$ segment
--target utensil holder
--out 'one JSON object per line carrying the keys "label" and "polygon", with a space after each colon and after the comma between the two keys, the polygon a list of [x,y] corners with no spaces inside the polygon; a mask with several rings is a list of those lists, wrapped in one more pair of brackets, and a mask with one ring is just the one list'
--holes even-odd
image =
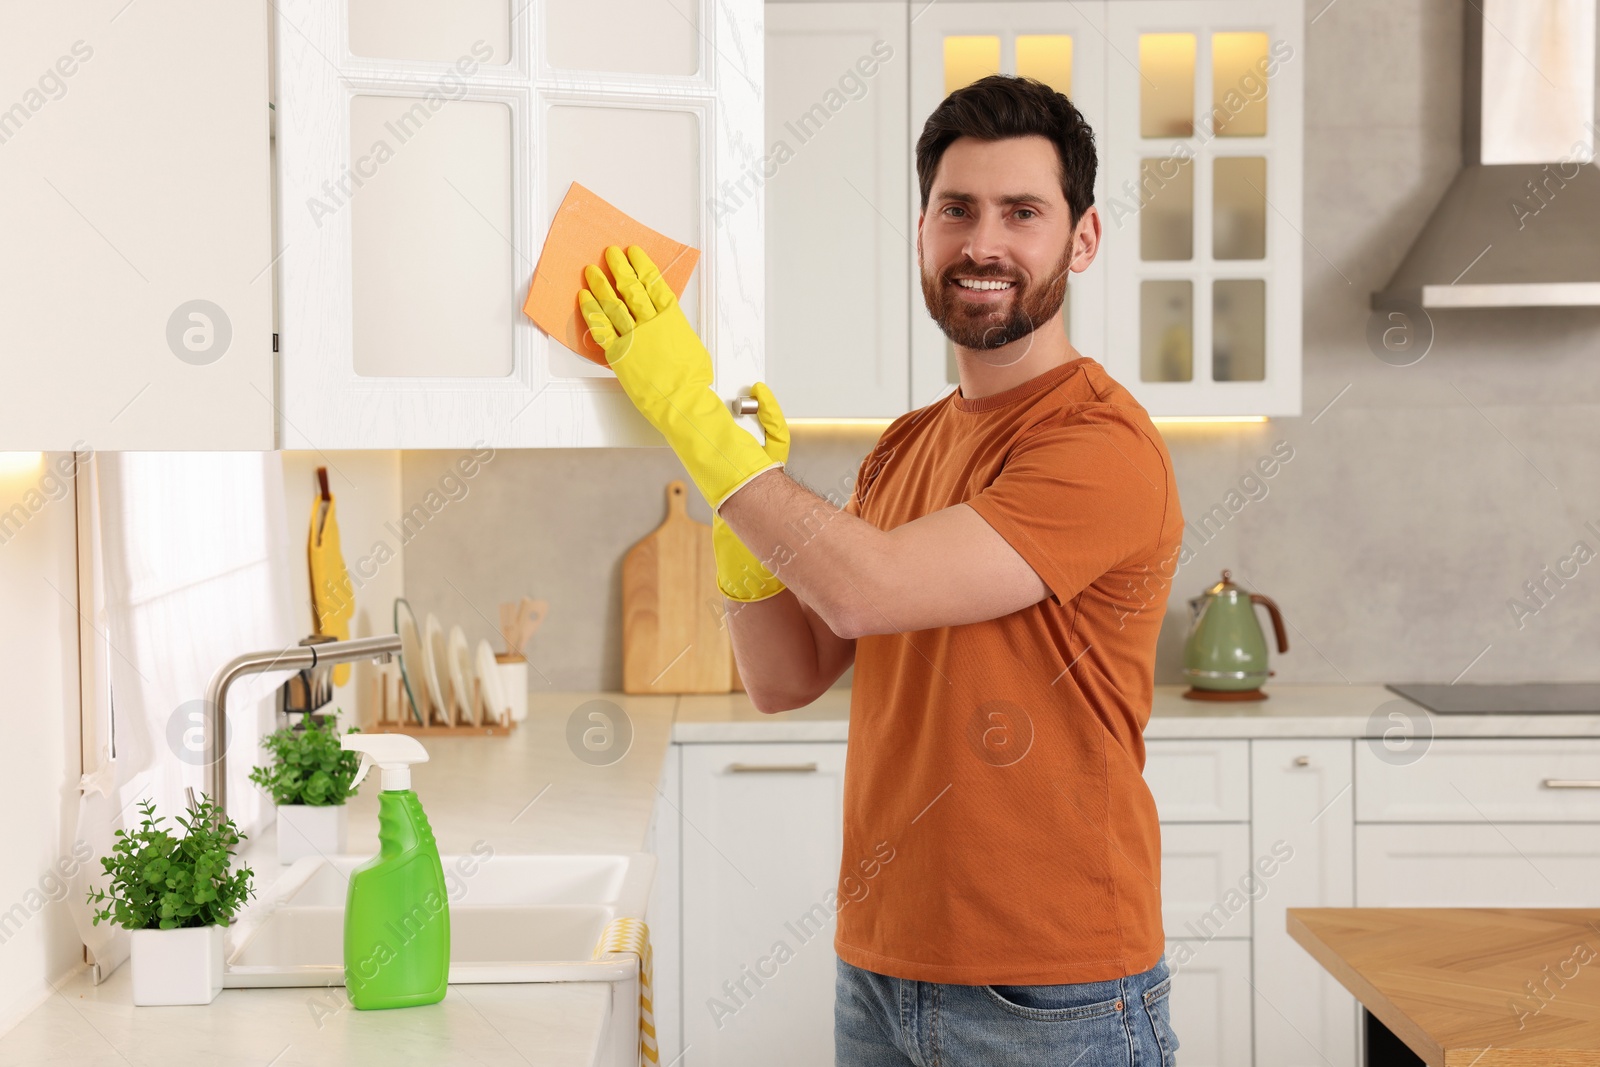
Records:
{"label": "utensil holder", "polygon": [[510,718],[512,722],[520,722],[526,718],[528,711],[528,662],[522,655],[500,653],[495,657],[500,673],[502,690],[505,694],[510,707]]}

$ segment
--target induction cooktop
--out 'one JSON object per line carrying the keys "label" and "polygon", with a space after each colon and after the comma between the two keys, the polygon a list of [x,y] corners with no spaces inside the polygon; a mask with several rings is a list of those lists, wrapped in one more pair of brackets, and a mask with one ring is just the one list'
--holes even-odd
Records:
{"label": "induction cooktop", "polygon": [[1600,714],[1600,682],[1540,683],[1477,684],[1389,684],[1385,687],[1437,714]]}

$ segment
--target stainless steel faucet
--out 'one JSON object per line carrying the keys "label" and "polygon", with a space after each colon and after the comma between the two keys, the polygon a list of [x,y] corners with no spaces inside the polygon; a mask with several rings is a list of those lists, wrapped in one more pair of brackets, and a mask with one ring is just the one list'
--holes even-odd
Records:
{"label": "stainless steel faucet", "polygon": [[227,819],[227,764],[225,720],[227,691],[233,682],[244,675],[280,670],[298,670],[371,658],[384,663],[402,648],[398,633],[367,637],[244,654],[227,663],[214,674],[208,686],[204,719],[204,752],[207,759],[208,790],[223,819]]}

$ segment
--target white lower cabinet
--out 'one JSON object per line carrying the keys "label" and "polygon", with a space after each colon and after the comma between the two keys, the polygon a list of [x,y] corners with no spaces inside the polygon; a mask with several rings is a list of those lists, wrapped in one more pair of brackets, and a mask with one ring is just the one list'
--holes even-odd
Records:
{"label": "white lower cabinet", "polygon": [[1147,742],[1144,776],[1155,800],[1161,825],[1178,822],[1248,822],[1250,815],[1249,741],[1243,740],[1198,739],[1194,740],[1162,739]]}
{"label": "white lower cabinet", "polygon": [[833,948],[835,897],[840,869],[845,742],[797,743],[686,744],[682,746],[682,819],[683,1067],[743,1067],[750,1064],[810,1066],[833,1063],[833,1015],[836,956]]}
{"label": "white lower cabinet", "polygon": [[1251,932],[1250,898],[1242,884],[1250,868],[1249,824],[1161,824],[1161,875],[1163,927],[1168,938],[1209,940],[1217,938],[1249,939]]}
{"label": "white lower cabinet", "polygon": [[1249,742],[1244,740],[1164,739],[1147,742],[1144,775],[1154,797],[1160,820],[1162,909],[1168,963],[1173,975],[1170,1012],[1179,1047],[1177,1060],[1186,1067],[1230,1067],[1251,1062],[1252,1032],[1251,961],[1252,900],[1248,881],[1251,869]]}
{"label": "white lower cabinet", "polygon": [[[696,1067],[753,1063],[832,1064],[835,965],[833,907],[842,841],[844,742],[672,744],[651,833],[663,883],[652,902],[656,1019],[661,1062]],[[1252,1035],[1250,899],[1240,886],[1251,867],[1248,741],[1152,744],[1156,794],[1171,798],[1179,818],[1220,820],[1163,823],[1164,921],[1174,976],[1172,1014],[1186,1067],[1250,1064]]]}
{"label": "white lower cabinet", "polygon": [[1252,816],[1250,849],[1255,876],[1253,962],[1255,1062],[1263,1067],[1355,1067],[1360,1012],[1358,1002],[1286,932],[1287,907],[1348,907],[1354,904],[1352,741],[1332,739],[1251,741]]}
{"label": "white lower cabinet", "polygon": [[1549,824],[1485,823],[1476,825],[1446,824],[1359,825],[1356,835],[1356,906],[1370,907],[1592,907],[1600,877],[1600,824]]}
{"label": "white lower cabinet", "polygon": [[1356,905],[1361,906],[1564,907],[1591,906],[1600,871],[1600,741],[1587,738],[1436,738],[1418,754],[1404,759],[1377,743],[1355,742],[1357,825],[1355,839]]}
{"label": "white lower cabinet", "polygon": [[1600,823],[1600,738],[1520,738],[1516,739],[1432,738],[1421,748],[1394,750],[1375,738],[1354,743],[1358,802],[1356,818],[1359,823],[1463,823],[1484,826],[1514,823]]}
{"label": "white lower cabinet", "polygon": [[1238,1067],[1252,1063],[1251,943],[1248,938],[1217,938],[1210,940],[1169,939],[1165,949],[1173,979],[1169,1002],[1172,1027],[1178,1041],[1176,1061],[1186,1067]]}
{"label": "white lower cabinet", "polygon": [[[1170,1009],[1184,1067],[1356,1067],[1360,1005],[1285,932],[1289,907],[1408,906],[1584,906],[1600,879],[1600,821],[1581,821],[1593,792],[1564,783],[1595,781],[1597,769],[1583,743],[1501,739],[1439,740],[1418,766],[1400,767],[1364,740],[1328,739],[1159,739],[1147,743],[1146,772],[1161,817],[1163,918],[1173,982]],[[663,883],[651,901],[661,1062],[694,1065],[833,1063],[834,899],[840,859],[845,742],[673,744],[651,833]]]}

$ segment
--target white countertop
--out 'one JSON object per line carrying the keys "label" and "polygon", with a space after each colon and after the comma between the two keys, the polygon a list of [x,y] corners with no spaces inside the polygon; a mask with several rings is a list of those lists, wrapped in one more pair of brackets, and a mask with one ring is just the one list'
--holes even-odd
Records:
{"label": "white countertop", "polygon": [[[583,983],[451,986],[439,1005],[364,1013],[350,1008],[342,989],[225,989],[210,1006],[133,1008],[126,965],[96,987],[82,970],[62,982],[57,993],[0,1039],[0,1066],[45,1063],[92,1066],[136,1063],[318,1065],[403,1067],[454,1062],[591,1067],[606,1018],[605,986]],[[642,851],[668,742],[846,740],[850,690],[836,688],[804,708],[769,716],[756,711],[745,694],[639,697],[613,693],[533,693],[528,718],[507,738],[425,738],[431,759],[412,773],[443,853],[468,852],[481,841],[502,853]],[[1185,701],[1180,686],[1158,686],[1146,738],[1376,737],[1395,727],[1391,711],[1408,716],[1409,729],[1443,737],[1600,737],[1600,715],[1432,715],[1379,686],[1281,686],[1270,687],[1270,699],[1242,705]],[[624,711],[632,736],[624,757],[601,767],[577,759],[567,737],[581,706],[600,699]],[[377,851],[376,790],[364,790],[351,802],[349,851]],[[261,893],[277,870],[270,831],[246,848]]]}
{"label": "white countertop", "polygon": [[[1600,737],[1600,716],[1563,714],[1521,715],[1433,714],[1379,685],[1272,685],[1267,700],[1248,702],[1203,702],[1183,698],[1184,685],[1156,686],[1150,719],[1145,731],[1146,739],[1323,737],[1330,738],[1381,737],[1395,728],[1433,737]],[[754,709],[745,693],[680,696],[671,740],[689,743],[752,741],[844,741],[847,736],[850,689],[832,689],[807,707],[768,716]]]}

